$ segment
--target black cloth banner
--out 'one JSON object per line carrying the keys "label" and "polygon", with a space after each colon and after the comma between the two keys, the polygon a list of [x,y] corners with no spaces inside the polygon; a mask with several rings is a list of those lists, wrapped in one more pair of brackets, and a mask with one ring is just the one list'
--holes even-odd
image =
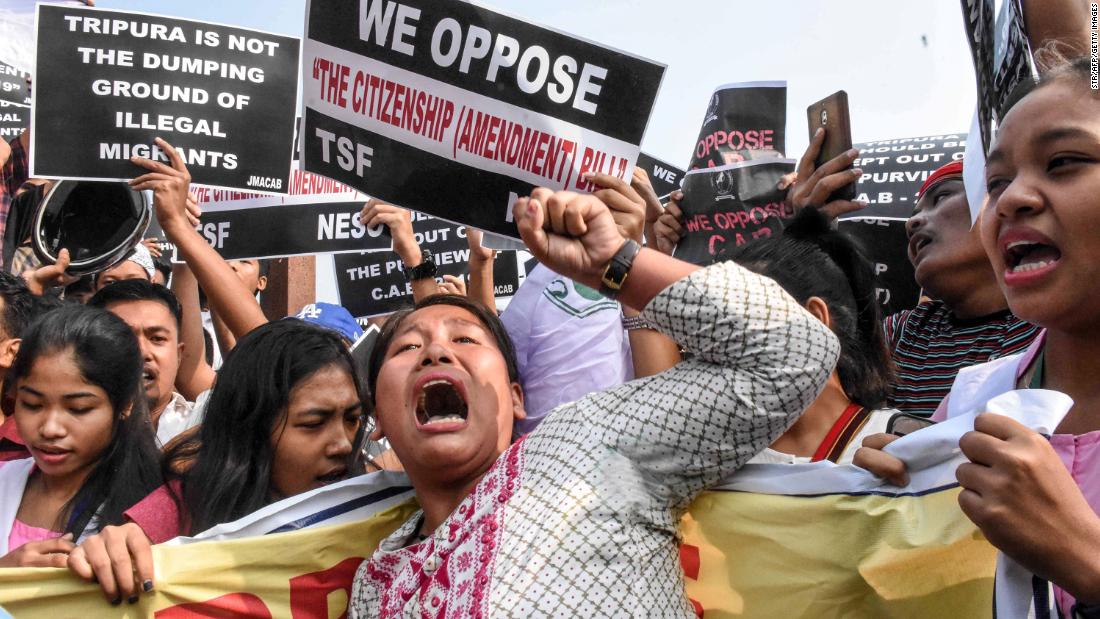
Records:
{"label": "black cloth banner", "polygon": [[0,60],[0,102],[16,104],[30,107],[32,97],[28,91],[26,80],[29,74]]}
{"label": "black cloth banner", "polygon": [[0,137],[3,141],[8,142],[22,134],[25,129],[29,126],[30,116],[30,108],[0,101]]}
{"label": "black cloth banner", "polygon": [[586,191],[594,188],[580,177],[586,171],[607,172],[628,180],[664,71],[663,66],[460,0],[337,0],[308,2],[303,59],[304,134],[301,157],[305,169],[343,182],[390,203],[516,238],[509,207],[517,196],[528,195],[535,186]]}
{"label": "black cloth banner", "polygon": [[[393,251],[375,251],[357,254],[344,253],[333,256],[340,303],[356,317],[367,317],[385,314],[412,306],[413,302],[411,284],[405,281],[402,260]],[[432,252],[438,268],[437,278],[441,281],[442,275],[468,276],[469,247],[465,235],[465,227],[414,212],[413,228],[421,248]],[[514,295],[519,285],[516,253],[511,251],[497,252],[494,267],[495,296],[501,297]]]}
{"label": "black cloth banner", "polygon": [[972,54],[977,85],[978,112],[983,148],[983,152],[988,152],[992,140],[994,121],[999,123],[1003,105],[1017,85],[1035,74],[1034,65],[1026,35],[1026,25],[1023,18],[1023,9],[1020,0],[1004,0],[999,13],[995,15],[995,0],[961,0],[966,35]]}
{"label": "black cloth banner", "polygon": [[637,166],[642,168],[647,174],[656,193],[662,200],[680,187],[685,171],[664,161],[642,152],[638,156]]}
{"label": "black cloth banner", "polygon": [[786,81],[734,83],[719,87],[711,96],[689,165],[689,170],[722,166],[753,159],[782,157],[785,150],[786,102]]}
{"label": "black cloth banner", "polygon": [[38,5],[38,38],[34,87],[32,167],[33,176],[113,180],[126,180],[142,172],[128,160],[134,154],[167,162],[167,157],[152,142],[159,136],[180,150],[195,183],[285,194],[290,166],[297,90],[300,40],[290,37],[163,16],[96,9]]}
{"label": "black cloth banner", "polygon": [[751,161],[722,167],[689,171],[685,176],[682,190],[685,196],[680,203],[685,234],[674,251],[674,257],[699,265],[708,265],[729,255],[735,247],[757,239],[769,237],[782,231],[784,220],[793,216],[793,211],[784,202],[785,193],[775,189],[780,178],[794,169],[794,160],[774,159]]}
{"label": "black cloth banner", "polygon": [[870,202],[866,208],[843,216],[838,229],[857,238],[874,264],[877,297],[884,316],[914,307],[919,301],[920,289],[915,280],[913,267],[908,258],[905,224],[916,205],[916,194],[930,174],[947,163],[962,160],[968,134],[962,133],[878,141],[856,144],[861,153],[854,165],[864,171],[857,185],[857,198]]}

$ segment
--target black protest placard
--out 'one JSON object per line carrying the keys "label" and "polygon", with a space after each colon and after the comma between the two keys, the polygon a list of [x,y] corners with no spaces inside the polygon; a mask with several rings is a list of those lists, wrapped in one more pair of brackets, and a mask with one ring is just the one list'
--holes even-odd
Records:
{"label": "black protest placard", "polygon": [[[227,260],[255,258],[268,258],[388,249],[393,243],[381,227],[370,229],[360,224],[358,216],[364,202],[315,202],[307,200],[297,204],[291,203],[276,207],[261,207],[211,211],[204,213],[199,228],[200,234]],[[258,233],[257,228],[262,220],[262,229],[273,233]]]}
{"label": "black protest placard", "polygon": [[685,171],[643,152],[638,157],[637,166],[643,169],[647,174],[657,196],[663,199],[680,187]]}
{"label": "black protest placard", "polygon": [[0,139],[7,142],[21,135],[26,128],[28,128],[30,119],[30,108],[23,106],[7,103],[0,101]]}
{"label": "black protest placard", "polygon": [[853,146],[861,152],[853,164],[864,172],[857,182],[857,199],[867,201],[868,207],[848,215],[854,217],[879,217],[908,218],[915,206],[917,191],[932,172],[949,163],[962,160],[967,137],[965,133],[866,142]]}
{"label": "black protest placard", "polygon": [[4,62],[0,61],[0,102],[16,104],[26,106],[30,106],[32,98],[27,86],[28,73]]}
{"label": "black protest placard", "polygon": [[128,160],[135,155],[167,162],[167,157],[152,141],[159,136],[179,149],[195,183],[285,194],[290,166],[297,91],[300,41],[295,38],[188,20],[137,13],[38,5],[38,36],[35,74],[31,163],[33,176],[125,181],[143,172]]}
{"label": "black protest placard", "polygon": [[854,164],[864,171],[857,184],[857,199],[868,201],[869,207],[842,216],[839,229],[857,238],[874,264],[877,296],[884,316],[915,306],[919,300],[920,288],[915,280],[913,267],[908,258],[905,224],[916,205],[916,194],[927,178],[939,167],[962,159],[968,135],[961,133],[867,142],[855,145],[861,154]]}
{"label": "black protest placard", "polygon": [[743,161],[764,158],[782,157],[785,150],[786,102],[786,82],[782,81],[736,83],[719,87],[711,96],[688,169],[692,170],[727,165]]}
{"label": "black protest placard", "polygon": [[[402,260],[393,251],[378,251],[358,254],[338,254],[333,257],[340,303],[357,317],[377,316],[412,306],[413,302],[411,283],[405,280]],[[466,227],[413,212],[413,228],[419,246],[432,252],[437,266],[437,280],[444,275],[468,276],[469,246],[465,235]],[[518,287],[518,271],[515,251],[498,252],[494,264],[495,295],[500,297],[513,295]]]}
{"label": "black protest placard", "polygon": [[316,0],[309,2],[303,54],[303,103],[305,124],[301,157],[305,169],[340,181],[390,203],[516,238],[510,210],[513,200],[538,186],[585,191],[594,189],[581,175],[591,170],[629,179],[663,74],[664,66],[461,0]]}
{"label": "black protest placard", "polygon": [[370,229],[361,224],[358,215],[368,198],[339,182],[305,172],[296,167],[291,170],[287,196],[260,194],[202,186],[192,188],[203,214],[197,231],[227,260],[288,257],[293,256],[383,250],[391,248],[392,242],[382,226]]}
{"label": "black protest placard", "polygon": [[745,162],[717,168],[689,171],[685,176],[682,189],[684,197],[679,205],[683,215],[684,234],[673,254],[677,258],[700,265],[708,265],[728,254],[736,247],[756,239],[767,238],[782,231],[783,221],[793,216],[794,211],[784,203],[785,193],[776,189],[779,179],[794,169],[794,160],[771,159]]}
{"label": "black protest placard", "polygon": [[913,275],[913,268],[907,257],[907,246],[908,242],[904,220],[871,218],[841,220],[838,225],[840,231],[858,240],[873,265],[877,299],[882,317],[915,307],[920,297],[920,288]]}

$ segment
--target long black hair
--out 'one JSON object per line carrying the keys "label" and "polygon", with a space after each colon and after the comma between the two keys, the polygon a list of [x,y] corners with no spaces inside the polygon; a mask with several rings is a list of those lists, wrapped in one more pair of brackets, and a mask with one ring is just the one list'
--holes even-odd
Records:
{"label": "long black hair", "polygon": [[68,305],[47,313],[24,332],[18,353],[4,380],[3,401],[10,401],[19,382],[29,374],[36,360],[43,356],[69,351],[85,382],[105,390],[114,414],[111,440],[77,493],[66,503],[58,517],[56,529],[71,533],[78,539],[94,515],[98,528],[125,523],[124,512],[163,483],[160,459],[141,381],[142,359],[138,343],[129,326],[118,317],[104,310],[77,305]]}
{"label": "long black hair", "polygon": [[818,297],[826,303],[833,323],[832,329],[842,345],[837,367],[839,378],[846,394],[851,400],[865,407],[882,407],[885,403],[893,373],[893,364],[886,344],[875,294],[872,265],[853,239],[831,228],[823,215],[814,208],[806,208],[793,218],[779,236],[746,244],[734,251],[730,258],[748,269],[773,279],[800,304],[804,304],[812,297]]}
{"label": "long black hair", "polygon": [[338,334],[297,319],[284,319],[262,325],[241,338],[224,361],[209,399],[203,421],[198,432],[170,446],[165,457],[166,476],[181,475],[181,493],[176,498],[180,506],[181,520],[189,518],[191,534],[244,516],[270,503],[272,496],[270,487],[274,454],[272,435],[286,417],[291,392],[300,382],[322,369],[334,365],[346,368],[354,383],[361,402],[363,394],[352,357]]}

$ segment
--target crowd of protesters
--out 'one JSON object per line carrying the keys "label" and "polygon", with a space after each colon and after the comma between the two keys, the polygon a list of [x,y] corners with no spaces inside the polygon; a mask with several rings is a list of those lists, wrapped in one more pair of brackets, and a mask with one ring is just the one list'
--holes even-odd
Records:
{"label": "crowd of protesters", "polygon": [[[388,227],[416,304],[387,317],[365,364],[348,351],[363,331],[345,308],[317,302],[292,317],[269,320],[257,300],[269,277],[264,260],[225,261],[195,229],[201,219],[184,162],[168,142],[156,140],[171,162],[134,158],[133,190],[152,192],[155,219],[182,261],[172,266],[155,243],[139,243],[120,261],[89,277],[70,277],[67,251],[53,264],[38,263],[21,223],[50,190],[50,182],[28,178],[26,133],[3,148],[0,212],[6,223],[0,279],[0,567],[60,567],[99,585],[110,604],[133,603],[156,586],[150,546],[242,518],[280,500],[379,469],[404,470],[420,507],[359,566],[348,608],[350,617],[417,616],[426,599],[472,617],[476,607],[512,617],[578,613],[584,616],[695,616],[685,595],[677,542],[680,518],[693,499],[748,463],[852,462],[904,487],[906,466],[883,449],[896,438],[947,418],[955,376],[966,366],[1010,364],[1015,388],[1045,388],[1071,395],[1074,406],[1049,440],[1004,417],[983,413],[959,444],[970,462],[958,468],[959,506],[994,546],[1055,586],[1056,602],[1065,616],[1100,617],[1100,360],[1100,333],[1100,94],[1090,88],[1090,60],[1062,56],[1010,99],[986,160],[987,201],[973,226],[960,162],[944,165],[923,183],[907,228],[910,261],[926,298],[915,308],[884,318],[876,301],[871,264],[858,244],[831,225],[836,216],[861,205],[826,201],[834,189],[857,180],[851,152],[814,169],[824,133],[815,135],[786,189],[795,214],[778,236],[747,243],[709,267],[691,265],[670,255],[684,232],[678,191],[663,205],[639,168],[630,180],[592,173],[593,195],[537,188],[512,208],[519,235],[538,263],[503,313],[494,305],[493,254],[471,230],[469,277],[436,279],[414,237],[410,211],[373,199],[362,207],[362,224]],[[433,577],[440,560],[460,553],[473,559],[450,569],[446,581]],[[553,287],[572,311],[542,294]]]}

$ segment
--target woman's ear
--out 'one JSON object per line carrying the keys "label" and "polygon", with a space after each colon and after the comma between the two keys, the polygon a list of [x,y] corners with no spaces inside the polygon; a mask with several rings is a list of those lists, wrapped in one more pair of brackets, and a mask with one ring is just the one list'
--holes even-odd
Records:
{"label": "woman's ear", "polygon": [[524,403],[524,396],[522,388],[520,384],[516,382],[511,384],[511,392],[513,408],[513,415],[515,420],[521,420],[526,418],[527,416]]}
{"label": "woman's ear", "polygon": [[0,368],[6,371],[11,368],[17,355],[21,342],[21,338],[13,338],[0,342]]}
{"label": "woman's ear", "polygon": [[808,299],[804,307],[810,313],[827,327],[832,330],[832,321],[828,306],[824,300],[817,296],[813,296]]}
{"label": "woman's ear", "polygon": [[124,419],[128,418],[131,413],[133,409],[133,402],[132,404],[127,405],[125,409],[120,413],[120,419]]}

